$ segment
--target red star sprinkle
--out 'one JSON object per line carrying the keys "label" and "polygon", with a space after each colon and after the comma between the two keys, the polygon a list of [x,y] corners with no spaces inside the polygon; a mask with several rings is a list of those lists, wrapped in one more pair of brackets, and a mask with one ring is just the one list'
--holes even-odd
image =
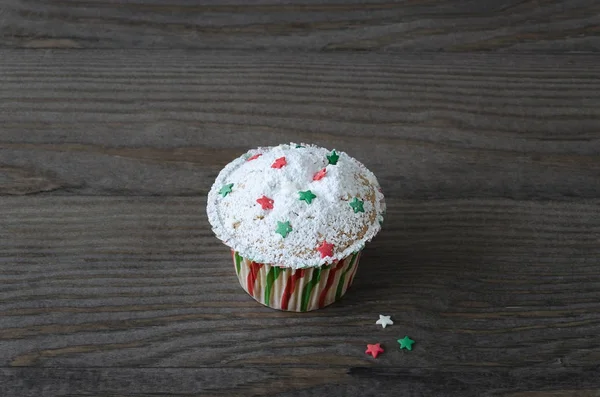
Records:
{"label": "red star sprinkle", "polygon": [[256,200],[262,207],[262,209],[266,210],[269,209],[273,209],[273,206],[274,200],[267,197],[263,195],[263,196]]}
{"label": "red star sprinkle", "polygon": [[378,344],[367,344],[367,349],[365,352],[366,354],[370,354],[374,357],[372,358],[377,358],[377,357],[379,354],[384,352],[385,351],[381,348],[380,343],[376,343]]}
{"label": "red star sprinkle", "polygon": [[321,258],[329,257],[333,256],[333,251],[334,245],[326,242],[327,241],[323,241],[323,242],[317,249],[320,253],[321,254]]}
{"label": "red star sprinkle", "polygon": [[271,168],[275,168],[279,169],[286,165],[287,165],[286,159],[285,157],[281,157],[277,159],[276,159],[274,163],[272,164]]}
{"label": "red star sprinkle", "polygon": [[256,159],[261,156],[263,155],[259,153],[260,154],[256,154],[248,158],[247,161],[251,161]]}
{"label": "red star sprinkle", "polygon": [[317,172],[313,177],[313,181],[317,181],[322,179],[326,174],[327,171],[324,167],[323,169]]}

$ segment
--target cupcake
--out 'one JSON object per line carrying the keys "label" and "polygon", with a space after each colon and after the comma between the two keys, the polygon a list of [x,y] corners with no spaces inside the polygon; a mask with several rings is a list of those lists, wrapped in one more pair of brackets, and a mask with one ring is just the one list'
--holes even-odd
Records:
{"label": "cupcake", "polygon": [[271,308],[290,311],[309,311],[324,307],[340,299],[352,283],[365,242],[370,241],[380,230],[385,210],[385,201],[377,179],[363,164],[345,153],[305,144],[285,144],[274,147],[263,147],[252,150],[228,164],[219,174],[208,195],[207,212],[214,234],[231,249],[235,271],[244,290],[257,301]]}

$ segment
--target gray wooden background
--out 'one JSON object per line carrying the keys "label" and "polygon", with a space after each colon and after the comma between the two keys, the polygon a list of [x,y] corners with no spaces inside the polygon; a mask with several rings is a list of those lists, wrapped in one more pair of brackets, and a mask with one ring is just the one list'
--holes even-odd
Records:
{"label": "gray wooden background", "polygon": [[[210,0],[1,0],[0,5],[0,396],[148,396],[324,396],[597,397],[600,393],[600,2],[592,0],[445,1],[437,0]],[[239,288],[227,249],[214,238],[204,213],[205,195],[221,167],[251,147],[294,141],[313,143],[346,151],[363,162],[378,176],[390,205],[384,229],[365,251],[354,286],[342,301],[326,309],[305,314],[281,313],[258,305]],[[376,360],[364,354],[367,343],[381,342],[387,351]],[[412,352],[400,351],[395,340],[407,334],[417,341]],[[391,314],[396,324],[383,330],[374,324],[380,314]]]}

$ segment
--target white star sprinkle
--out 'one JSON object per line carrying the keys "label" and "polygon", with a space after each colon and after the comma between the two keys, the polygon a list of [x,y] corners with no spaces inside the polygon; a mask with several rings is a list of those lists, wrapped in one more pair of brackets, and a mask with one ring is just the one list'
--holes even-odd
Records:
{"label": "white star sprinkle", "polygon": [[375,321],[377,322],[375,323],[382,326],[382,328],[386,328],[387,325],[393,325],[393,321],[389,318],[392,316],[379,315],[379,320]]}

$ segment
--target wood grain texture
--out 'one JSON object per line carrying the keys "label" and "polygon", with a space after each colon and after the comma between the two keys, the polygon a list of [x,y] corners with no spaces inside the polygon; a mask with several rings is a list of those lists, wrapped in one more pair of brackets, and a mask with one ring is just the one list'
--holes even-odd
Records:
{"label": "wood grain texture", "polygon": [[600,4],[594,0],[470,0],[466,1],[430,0],[285,0],[261,0],[245,1],[223,0],[145,0],[107,1],[85,0],[3,0],[0,15],[0,47],[49,48],[173,48],[323,51],[357,50],[362,51],[430,51],[593,52],[600,50]]}
{"label": "wood grain texture", "polygon": [[167,51],[19,51],[0,52],[0,194],[30,194],[38,192],[66,195],[205,195],[221,167],[250,148],[287,142],[310,142],[347,151],[372,168],[389,196],[407,199],[438,198],[485,198],[544,199],[599,198],[600,187],[600,56],[411,55],[307,54],[244,54]]}
{"label": "wood grain texture", "polygon": [[[0,391],[6,396],[32,397],[79,396],[143,397],[170,396],[234,397],[263,396],[297,397],[322,396],[342,397],[346,396],[385,397],[405,396],[410,397],[436,396],[447,397],[597,397],[597,371],[566,369],[524,373],[518,370],[481,368],[464,371],[425,369],[376,369],[365,367],[355,367],[348,369],[331,367],[297,368],[286,366],[263,366],[247,368],[123,368],[24,368],[12,369],[0,368]],[[528,391],[511,392],[515,389],[528,389]]]}
{"label": "wood grain texture", "polygon": [[[480,396],[530,397],[547,396],[592,396],[600,390],[599,286],[600,222],[599,201],[551,203],[504,200],[461,200],[407,201],[391,198],[384,231],[365,250],[355,284],[344,299],[330,308],[300,315],[275,311],[256,304],[238,285],[227,250],[212,236],[204,211],[205,199],[190,197],[33,197],[0,197],[0,368],[0,394],[7,396],[112,395],[194,395],[241,395]],[[387,352],[375,361],[364,354],[365,343],[382,342]],[[413,352],[398,351],[395,339],[408,334],[417,341]],[[395,325],[382,330],[374,325],[378,313],[392,313]]]}

